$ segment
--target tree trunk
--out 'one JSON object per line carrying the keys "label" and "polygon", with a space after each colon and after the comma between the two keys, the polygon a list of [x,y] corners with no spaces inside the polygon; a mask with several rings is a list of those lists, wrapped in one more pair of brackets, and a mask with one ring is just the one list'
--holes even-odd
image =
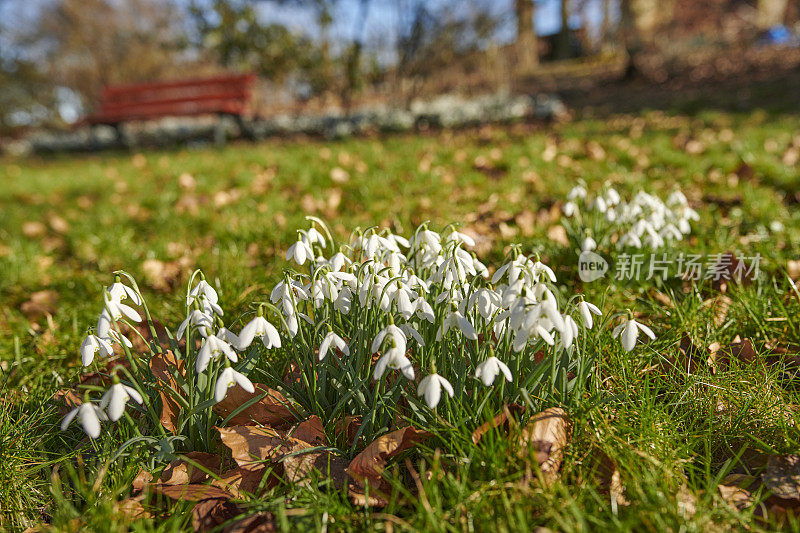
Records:
{"label": "tree trunk", "polygon": [[538,42],[533,21],[534,15],[534,7],[533,0],[515,0],[515,7],[517,22],[517,34],[515,44],[519,68],[521,72],[526,73],[534,69],[539,64],[538,49]]}
{"label": "tree trunk", "polygon": [[561,20],[561,28],[557,37],[556,48],[554,56],[558,60],[569,59],[572,55],[570,40],[570,31],[568,23],[569,19],[569,0],[561,0],[560,10]]}

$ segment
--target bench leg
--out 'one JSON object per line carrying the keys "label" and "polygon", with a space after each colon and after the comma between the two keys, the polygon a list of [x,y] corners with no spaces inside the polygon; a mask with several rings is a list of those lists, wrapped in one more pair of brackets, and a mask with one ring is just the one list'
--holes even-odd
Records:
{"label": "bench leg", "polygon": [[253,129],[244,119],[241,115],[234,115],[235,120],[238,127],[243,137],[250,141],[257,141],[258,139]]}

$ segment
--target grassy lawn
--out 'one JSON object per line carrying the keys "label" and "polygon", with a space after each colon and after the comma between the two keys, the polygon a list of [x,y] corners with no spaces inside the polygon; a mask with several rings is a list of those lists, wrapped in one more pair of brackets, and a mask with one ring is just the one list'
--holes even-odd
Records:
{"label": "grassy lawn", "polygon": [[[449,442],[435,436],[408,453],[416,478],[402,459],[390,462],[387,475],[395,490],[386,508],[360,509],[324,479],[306,486],[281,484],[241,505],[246,513],[270,512],[280,530],[526,531],[542,525],[554,530],[680,530],[773,529],[783,524],[800,527],[793,514],[772,508],[767,488],[754,489],[747,504],[733,506],[718,487],[728,475],[760,476],[769,455],[795,453],[800,445],[798,381],[789,361],[800,345],[800,295],[788,279],[789,262],[800,258],[800,140],[796,115],[753,112],[706,112],[690,115],[657,112],[589,118],[549,126],[509,125],[462,131],[329,142],[300,140],[130,153],[78,155],[0,161],[0,381],[0,530],[19,531],[42,522],[60,531],[127,529],[131,519],[114,503],[130,494],[130,484],[144,464],[141,454],[107,463],[120,438],[112,435],[91,445],[77,429],[59,432],[59,403],[53,393],[76,384],[81,373],[79,347],[100,309],[102,287],[113,282],[112,270],[125,269],[137,279],[154,315],[174,330],[183,318],[185,285],[193,269],[201,267],[232,317],[265,298],[287,264],[283,256],[310,213],[324,219],[338,238],[345,239],[355,227],[383,226],[407,236],[423,221],[438,229],[453,221],[477,235],[476,250],[485,263],[500,266],[509,243],[521,243],[524,253],[538,253],[555,271],[566,295],[581,292],[608,310],[632,309],[657,335],[656,340],[625,353],[607,332],[590,345],[596,362],[587,388],[569,403],[571,434],[557,481],[545,487],[532,475],[529,457],[520,458],[517,429],[491,431],[478,445]],[[560,210],[568,192],[581,179],[592,193],[608,180],[626,197],[641,189],[664,197],[679,187],[700,216],[689,238],[670,246],[667,252],[712,256],[728,251],[760,259],[761,279],[749,284],[729,284],[724,295],[709,282],[691,283],[672,276],[663,281],[579,281],[576,251],[559,239]],[[137,521],[133,529],[168,531],[191,528],[190,503],[181,502],[155,518]],[[757,355],[706,364],[707,348],[714,342],[727,346],[738,335],[751,341]],[[602,455],[615,464],[625,491],[620,500],[604,489]],[[690,369],[679,346],[686,333],[698,349]],[[465,421],[465,440],[483,418]]]}

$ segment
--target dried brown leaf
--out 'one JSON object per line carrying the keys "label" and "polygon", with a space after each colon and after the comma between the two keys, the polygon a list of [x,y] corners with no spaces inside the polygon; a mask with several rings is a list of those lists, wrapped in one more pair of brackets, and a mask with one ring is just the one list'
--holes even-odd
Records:
{"label": "dried brown leaf", "polygon": [[768,458],[766,469],[762,475],[762,479],[765,486],[776,496],[785,500],[791,500],[794,505],[800,505],[800,455],[794,454],[787,455],[773,455]]}
{"label": "dried brown leaf", "polygon": [[223,529],[223,533],[268,533],[280,531],[273,514],[264,512],[260,512],[233,523]]}
{"label": "dried brown leaf", "polygon": [[233,496],[229,492],[221,488],[210,485],[193,484],[185,485],[164,485],[156,484],[153,487],[156,492],[175,500],[190,501],[199,501],[207,499],[229,499]]}
{"label": "dried brown leaf", "polygon": [[255,392],[251,394],[240,387],[230,388],[224,400],[214,406],[214,412],[223,417],[227,417],[242,405],[258,398],[253,404],[236,414],[226,424],[230,426],[255,425],[264,425],[279,428],[287,426],[296,419],[289,407],[290,403],[281,393],[262,384],[254,383]]}
{"label": "dried brown leaf", "polygon": [[568,418],[564,410],[560,408],[553,407],[545,410],[535,415],[521,433],[519,441],[520,446],[533,451],[534,457],[540,468],[544,482],[549,485],[556,479],[562,461],[568,438]]}
{"label": "dried brown leaf", "polygon": [[178,485],[199,483],[208,479],[209,475],[206,471],[213,473],[219,473],[222,460],[221,456],[197,451],[186,453],[184,460],[183,458],[172,461],[162,472],[159,478],[159,483],[166,485]]}
{"label": "dried brown leaf", "polygon": [[142,497],[134,497],[132,498],[127,498],[116,503],[116,508],[117,512],[128,520],[132,521],[152,518],[153,514],[146,510],[142,504]]}
{"label": "dried brown leaf", "polygon": [[225,523],[230,521],[240,513],[239,507],[227,497],[221,497],[219,498],[209,498],[198,501],[192,510],[192,524],[195,532],[202,532],[216,530]]}
{"label": "dried brown leaf", "polygon": [[312,415],[309,419],[298,424],[288,431],[288,435],[305,442],[313,446],[323,446],[327,444],[325,432],[321,419],[316,415]]}
{"label": "dried brown leaf", "polygon": [[485,434],[489,431],[493,429],[504,425],[508,422],[516,422],[513,415],[522,413],[525,407],[518,404],[512,404],[508,405],[504,405],[500,413],[491,420],[481,425],[472,433],[472,442],[477,445]]}
{"label": "dried brown leaf", "polygon": [[42,290],[31,294],[29,300],[21,304],[20,309],[27,319],[32,321],[45,316],[55,314],[58,306],[59,295],[55,291],[49,290]]}
{"label": "dried brown leaf", "polygon": [[410,426],[402,428],[381,436],[369,445],[351,461],[346,471],[362,488],[367,481],[374,487],[379,486],[382,473],[388,460],[414,445],[427,439],[431,434],[427,432],[418,430]]}

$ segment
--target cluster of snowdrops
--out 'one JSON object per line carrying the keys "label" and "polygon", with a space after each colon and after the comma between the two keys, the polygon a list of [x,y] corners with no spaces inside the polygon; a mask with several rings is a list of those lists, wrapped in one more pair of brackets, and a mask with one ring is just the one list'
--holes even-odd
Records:
{"label": "cluster of snowdrops", "polygon": [[659,249],[671,242],[681,240],[691,232],[691,222],[699,218],[697,212],[689,206],[686,196],[679,190],[673,191],[665,200],[641,190],[628,200],[623,199],[610,183],[605,183],[600,193],[591,198],[583,184],[576,185],[567,195],[567,200],[562,209],[567,218],[563,223],[571,240],[578,245],[581,251],[591,251],[597,248],[607,248],[614,244],[616,248]]}
{"label": "cluster of snowdrops", "polygon": [[[167,393],[183,412],[180,438],[205,438],[213,426],[224,424],[211,409],[237,386],[252,394],[256,389],[249,375],[265,352],[288,350],[307,388],[323,388],[330,381],[355,400],[366,397],[357,391],[383,386],[420,400],[423,407],[434,411],[443,399],[465,394],[474,399],[473,391],[481,387],[509,387],[523,381],[536,366],[535,353],[550,350],[566,359],[579,358],[583,336],[598,334],[597,321],[616,324],[612,332],[626,352],[633,349],[641,335],[656,338],[651,329],[635,320],[631,311],[603,316],[602,310],[579,294],[567,296],[559,289],[553,269],[517,246],[511,246],[504,263],[492,272],[470,249],[474,240],[452,224],[437,233],[424,223],[407,238],[378,227],[355,231],[347,243],[337,244],[322,221],[309,217],[311,228],[298,231],[298,239],[288,250],[286,259],[295,262],[263,302],[254,302],[250,311],[227,322],[216,288],[197,270],[187,286],[185,320],[175,329],[171,348],[182,362],[183,376],[174,369],[172,389],[155,378],[147,361],[163,349],[151,341],[149,353],[136,353],[127,335],[140,335],[139,321],[152,328],[151,314],[133,277],[117,271],[114,284],[103,290],[103,306],[96,326],[79,349],[85,367],[121,351],[123,363],[108,371],[111,385],[97,401],[88,390],[82,403],[63,419],[62,430],[76,417],[89,437],[98,438],[102,421],[129,421],[134,440],[156,443],[167,434],[158,423],[158,402]],[[139,435],[140,426],[128,410],[152,417],[154,435]],[[379,396],[365,396],[375,403]]]}

